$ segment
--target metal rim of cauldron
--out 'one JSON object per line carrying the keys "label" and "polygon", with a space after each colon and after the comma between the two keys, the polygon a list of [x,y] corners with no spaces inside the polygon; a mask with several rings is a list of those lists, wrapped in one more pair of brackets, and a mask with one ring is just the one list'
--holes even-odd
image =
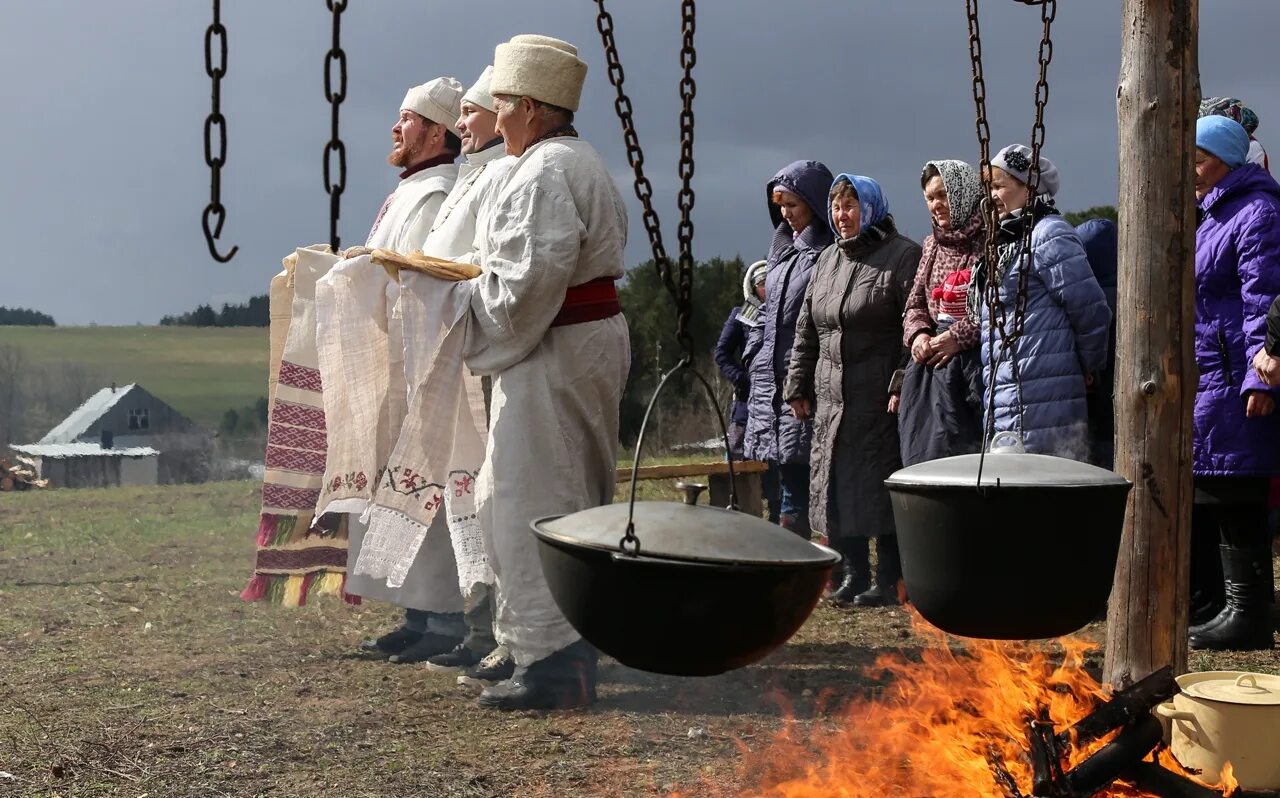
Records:
{"label": "metal rim of cauldron", "polygon": [[552,532],[541,527],[545,524],[563,518],[566,514],[554,514],[530,521],[531,530],[540,540],[571,549],[581,549],[595,552],[612,554],[614,562],[623,563],[632,562],[686,568],[700,567],[713,568],[725,568],[747,572],[752,570],[767,571],[789,570],[798,571],[813,569],[832,569],[841,559],[841,555],[830,547],[811,541],[810,545],[827,555],[825,559],[809,561],[755,561],[738,558],[715,559],[711,558],[664,555],[657,556],[639,551],[635,552],[622,551],[616,546],[588,543]]}

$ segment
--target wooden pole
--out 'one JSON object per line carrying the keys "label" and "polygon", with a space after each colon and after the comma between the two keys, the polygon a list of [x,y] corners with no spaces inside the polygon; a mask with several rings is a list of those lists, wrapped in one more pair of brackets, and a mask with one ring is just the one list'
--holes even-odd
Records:
{"label": "wooden pole", "polygon": [[1119,141],[1119,254],[1116,380],[1116,470],[1134,483],[1109,607],[1104,678],[1122,688],[1168,664],[1178,673],[1186,670],[1191,477],[1192,408],[1197,377],[1193,356],[1193,271],[1196,219],[1194,203],[1194,126],[1200,95],[1198,64],[1198,0],[1124,0],[1122,56],[1117,102]]}

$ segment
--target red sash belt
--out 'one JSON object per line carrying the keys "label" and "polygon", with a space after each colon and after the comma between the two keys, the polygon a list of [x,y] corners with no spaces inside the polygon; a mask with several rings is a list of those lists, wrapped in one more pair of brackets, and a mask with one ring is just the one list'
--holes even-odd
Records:
{"label": "red sash belt", "polygon": [[560,311],[551,323],[552,327],[571,325],[606,319],[622,312],[616,289],[614,277],[601,277],[568,289]]}

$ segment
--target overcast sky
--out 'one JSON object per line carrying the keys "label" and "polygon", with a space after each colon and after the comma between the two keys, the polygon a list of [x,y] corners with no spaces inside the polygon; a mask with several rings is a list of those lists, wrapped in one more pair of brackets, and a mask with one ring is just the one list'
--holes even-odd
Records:
{"label": "overcast sky", "polygon": [[[0,236],[7,254],[0,266],[0,305],[36,308],[65,325],[156,323],[161,316],[264,294],[283,256],[299,245],[328,240],[328,206],[321,179],[321,154],[329,133],[322,71],[331,22],[323,0],[223,0],[223,20],[229,30],[229,73],[223,82],[223,109],[230,126],[222,196],[228,211],[221,247],[241,246],[233,262],[219,265],[207,255],[199,220],[210,191],[200,136],[210,100],[202,46],[211,4],[192,0],[3,0],[0,4]],[[928,231],[917,179],[925,159],[977,159],[963,0],[702,0],[698,27],[695,256],[762,257],[771,237],[763,189],[771,174],[794,159],[811,158],[880,180],[902,228],[917,239]],[[384,162],[400,100],[407,87],[446,73],[469,85],[491,58],[494,44],[520,32],[540,32],[573,41],[590,67],[577,129],[603,152],[632,208],[628,266],[647,258],[647,244],[632,190],[591,3],[586,0],[352,0],[342,22],[351,86],[341,117],[350,170],[340,229],[344,245],[361,242],[397,174]],[[1119,63],[1120,0],[1063,0],[1057,22],[1046,151],[1063,172],[1059,207],[1073,209],[1116,202],[1115,88]],[[679,3],[675,0],[611,0],[619,46],[670,250],[674,250],[678,95]],[[1280,5],[1274,0],[1217,0],[1201,4],[1201,72],[1204,94],[1234,94],[1253,107],[1261,119],[1258,139],[1279,149],[1280,81],[1272,79]],[[994,147],[1029,138],[1039,11],[1007,0],[982,2]]]}

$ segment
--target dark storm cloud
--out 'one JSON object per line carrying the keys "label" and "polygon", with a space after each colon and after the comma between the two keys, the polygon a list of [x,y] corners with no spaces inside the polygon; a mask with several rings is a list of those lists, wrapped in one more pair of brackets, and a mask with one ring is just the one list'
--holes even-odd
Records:
{"label": "dark storm cloud", "polygon": [[[282,256],[295,246],[327,238],[327,199],[321,187],[320,156],[329,132],[321,69],[330,31],[322,2],[223,0],[223,18],[230,31],[230,70],[222,88],[231,144],[222,193],[229,213],[222,241],[242,247],[230,265],[209,260],[198,224],[209,188],[199,135],[210,100],[201,44],[210,9],[206,2],[51,0],[0,5],[0,99],[6,114],[0,129],[0,229],[9,254],[0,270],[0,304],[39,308],[66,324],[155,322],[161,315],[263,293]],[[961,0],[873,2],[703,0],[698,29],[696,256],[761,256],[769,238],[763,185],[774,171],[796,158],[820,158],[835,171],[860,172],[881,180],[899,223],[917,239],[927,231],[917,180],[921,163],[941,156],[977,160],[965,25]],[[493,44],[519,32],[544,32],[576,43],[591,67],[578,128],[604,152],[633,209],[629,265],[647,256],[590,3],[579,0],[472,0],[464,4],[400,0],[354,1],[343,19],[351,82],[342,122],[350,171],[340,229],[345,243],[359,243],[396,175],[384,161],[395,111],[407,86],[444,73],[469,84],[491,57]],[[1063,171],[1062,207],[1078,208],[1117,200],[1114,103],[1120,41],[1120,3],[1109,0],[1061,2],[1052,68],[1047,152]],[[613,0],[618,42],[667,236],[674,238],[677,145],[678,3]],[[1201,65],[1205,93],[1240,95],[1259,112],[1263,143],[1270,141],[1268,119],[1280,117],[1280,88],[1268,79],[1270,39],[1280,23],[1280,6],[1262,1],[1202,4]],[[982,4],[994,147],[1029,137],[1038,25],[1037,10],[1004,1]]]}

